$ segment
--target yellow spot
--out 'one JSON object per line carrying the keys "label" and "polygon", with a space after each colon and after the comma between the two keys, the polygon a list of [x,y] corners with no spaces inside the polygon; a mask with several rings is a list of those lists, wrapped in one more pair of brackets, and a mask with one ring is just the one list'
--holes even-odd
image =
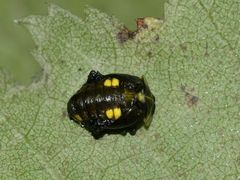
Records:
{"label": "yellow spot", "polygon": [[104,86],[110,87],[111,85],[111,80],[107,79],[104,81]]}
{"label": "yellow spot", "polygon": [[144,103],[145,101],[145,97],[143,93],[139,92],[137,95],[137,99],[141,102]]}
{"label": "yellow spot", "polygon": [[121,117],[121,109],[119,108],[114,108],[113,113],[114,111],[114,119],[116,120]]}
{"label": "yellow spot", "polygon": [[112,109],[108,109],[106,112],[106,115],[108,119],[112,119],[114,114],[113,115],[113,110]]}
{"label": "yellow spot", "polygon": [[131,100],[135,97],[135,93],[131,92],[127,90],[124,91],[124,95],[125,99],[124,97],[125,101],[130,102],[128,101],[133,101]]}
{"label": "yellow spot", "polygon": [[82,118],[77,114],[75,114],[73,118],[74,118],[74,120],[81,122],[82,120]]}
{"label": "yellow spot", "polygon": [[112,81],[112,86],[114,87],[119,86],[119,80],[115,78],[113,78]]}

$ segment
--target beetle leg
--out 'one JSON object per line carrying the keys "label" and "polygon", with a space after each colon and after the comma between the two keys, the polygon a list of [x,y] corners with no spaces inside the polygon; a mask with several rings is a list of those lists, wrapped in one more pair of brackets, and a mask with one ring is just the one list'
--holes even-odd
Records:
{"label": "beetle leg", "polygon": [[87,83],[94,82],[96,82],[102,79],[103,77],[103,76],[100,72],[92,70],[89,74],[88,77]]}
{"label": "beetle leg", "polygon": [[104,133],[98,134],[93,133],[95,134],[93,134],[92,132],[92,137],[93,135],[94,139],[98,139],[104,136]]}
{"label": "beetle leg", "polygon": [[120,134],[124,136],[127,134],[127,130],[122,130]]}
{"label": "beetle leg", "polygon": [[138,129],[134,126],[135,127],[130,128],[128,131],[130,135],[135,135],[137,130]]}
{"label": "beetle leg", "polygon": [[104,135],[103,131],[99,129],[100,130],[96,130],[91,132],[93,137],[96,139],[98,139],[104,136]]}

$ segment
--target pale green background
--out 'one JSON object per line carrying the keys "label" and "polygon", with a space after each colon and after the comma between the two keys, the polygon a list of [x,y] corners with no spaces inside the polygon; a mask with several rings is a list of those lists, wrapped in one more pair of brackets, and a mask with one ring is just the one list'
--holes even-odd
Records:
{"label": "pale green background", "polygon": [[150,16],[157,17],[163,17],[164,15],[163,9],[165,0],[153,0],[149,1],[129,0],[100,0],[102,1],[94,0],[54,0],[50,1],[42,0],[35,1],[31,0],[2,0],[0,3],[0,67],[8,71],[16,82],[22,84],[29,84],[32,78],[38,74],[41,70],[31,54],[31,52],[34,48],[34,44],[31,37],[24,28],[14,23],[14,19],[18,19],[33,14],[37,14],[46,15],[49,3],[53,3],[58,5],[78,16],[84,16],[83,9],[88,5],[98,9],[110,15],[114,15],[116,17],[122,22],[132,29],[135,29],[135,19],[138,17]]}

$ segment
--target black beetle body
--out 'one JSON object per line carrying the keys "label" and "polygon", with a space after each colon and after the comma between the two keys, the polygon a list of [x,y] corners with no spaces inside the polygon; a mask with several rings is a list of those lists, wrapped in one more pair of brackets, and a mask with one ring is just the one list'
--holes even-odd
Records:
{"label": "black beetle body", "polygon": [[145,123],[145,127],[149,127],[155,108],[155,99],[143,77],[141,78],[135,76],[124,74],[113,74],[103,75],[93,70],[89,73],[87,82],[71,97],[68,103],[68,110],[69,118],[80,124],[93,134],[96,139],[102,136],[106,133],[118,133],[125,134],[128,132],[133,135],[135,134],[137,129]]}

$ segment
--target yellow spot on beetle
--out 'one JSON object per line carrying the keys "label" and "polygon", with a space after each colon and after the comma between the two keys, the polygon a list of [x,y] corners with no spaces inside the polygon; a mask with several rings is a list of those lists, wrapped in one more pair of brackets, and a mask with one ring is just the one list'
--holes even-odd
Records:
{"label": "yellow spot on beetle", "polygon": [[141,102],[144,103],[145,101],[145,97],[143,93],[139,92],[137,95],[137,99]]}
{"label": "yellow spot on beetle", "polygon": [[74,120],[81,122],[82,120],[82,118],[77,114],[75,114],[73,118],[74,118]]}
{"label": "yellow spot on beetle", "polygon": [[110,87],[111,85],[111,80],[110,79],[106,79],[104,82],[104,86]]}
{"label": "yellow spot on beetle", "polygon": [[112,119],[114,115],[113,110],[111,109],[109,109],[105,112],[108,119]]}
{"label": "yellow spot on beetle", "polygon": [[113,78],[112,81],[112,83],[111,83],[113,87],[115,87],[119,86],[119,80],[117,78]]}
{"label": "yellow spot on beetle", "polygon": [[121,117],[121,113],[122,115],[121,110],[120,108],[114,108],[113,113],[114,111],[114,119],[116,120]]}

